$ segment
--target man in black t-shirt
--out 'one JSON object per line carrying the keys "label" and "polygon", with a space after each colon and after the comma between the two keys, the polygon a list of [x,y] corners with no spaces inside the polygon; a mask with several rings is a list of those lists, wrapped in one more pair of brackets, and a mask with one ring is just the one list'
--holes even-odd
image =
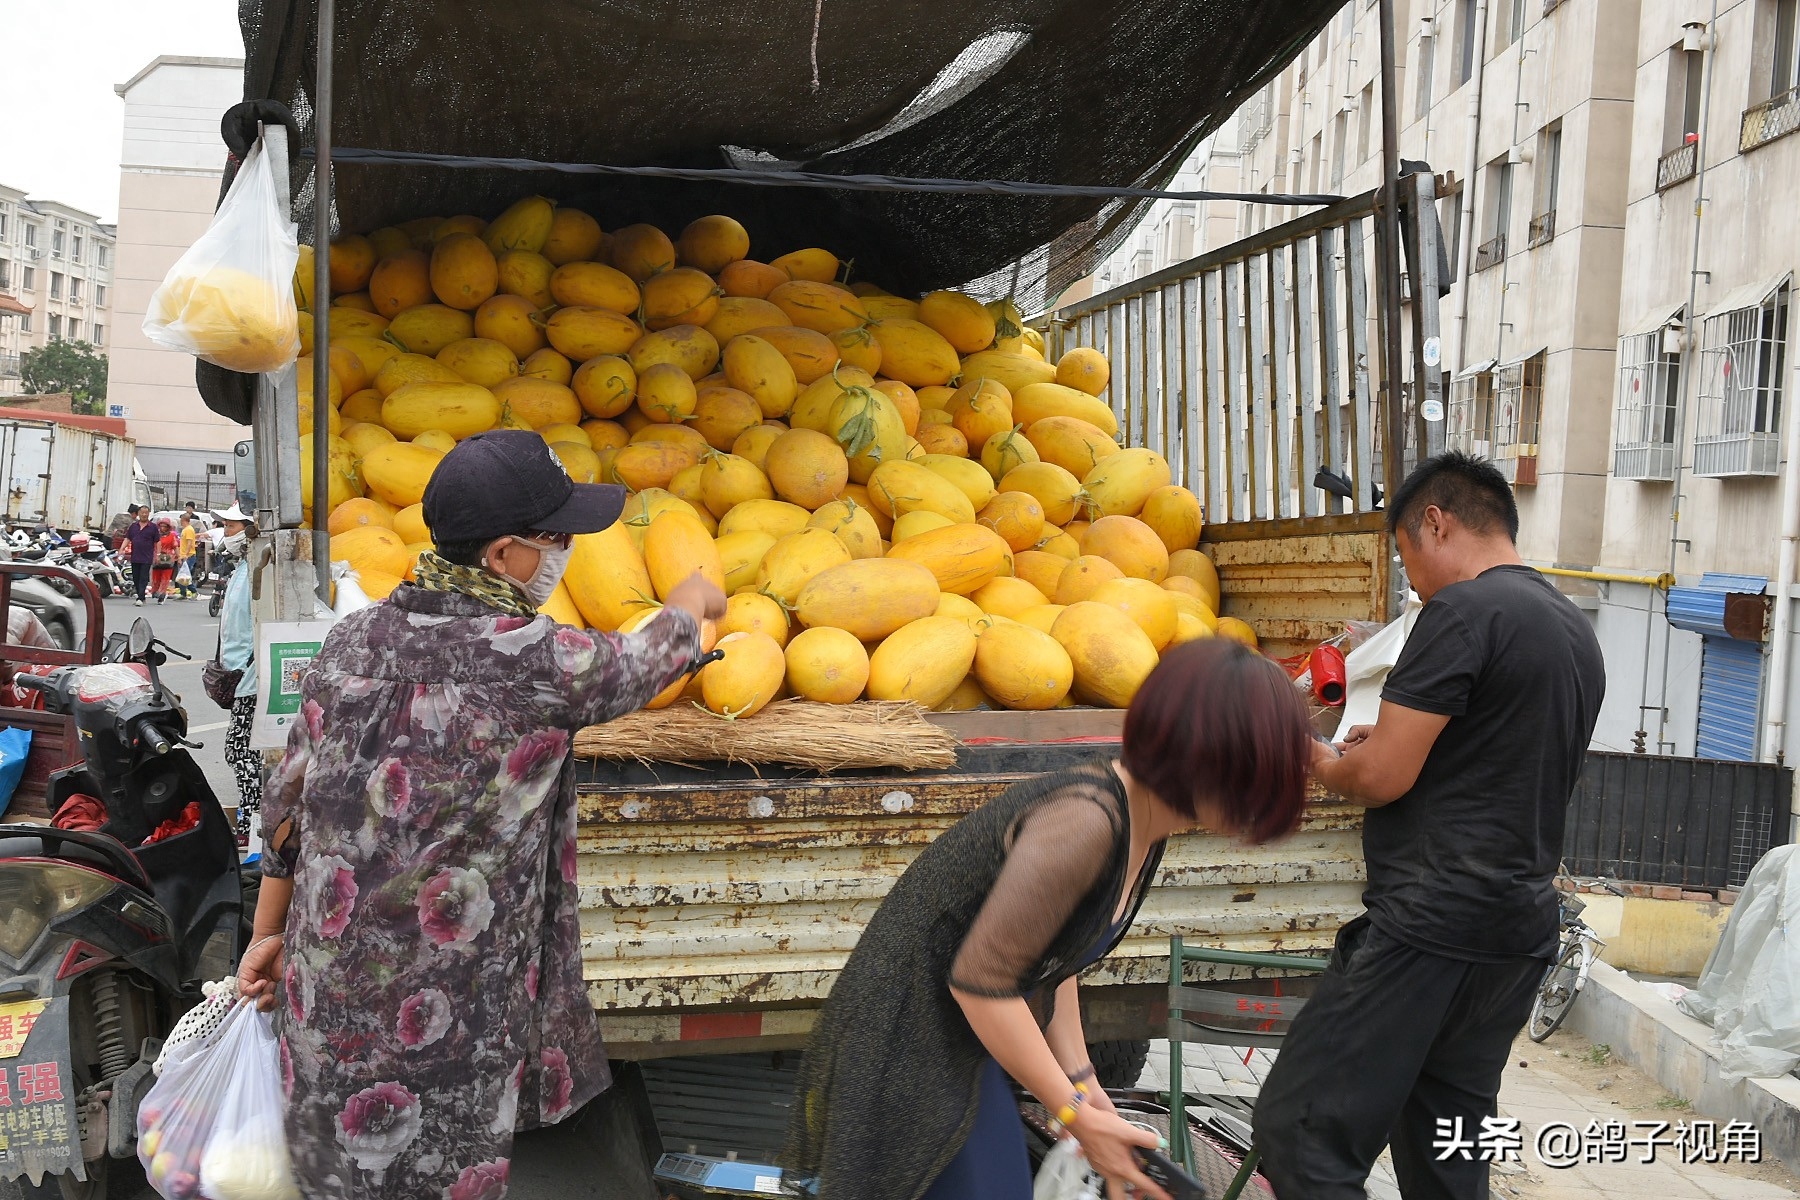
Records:
{"label": "man in black t-shirt", "polygon": [[1490,464],[1452,452],[1421,463],[1389,503],[1388,522],[1411,584],[1426,603],[1384,688],[1377,724],[1353,729],[1340,748],[1319,746],[1314,775],[1324,787],[1365,808],[1366,913],[1340,931],[1329,968],[1285,1040],[1257,1103],[1254,1127],[1266,1174],[1283,1200],[1361,1199],[1370,1167],[1388,1144],[1405,1200],[1488,1200],[1488,1153],[1512,1144],[1492,1122],[1503,1069],[1558,940],[1557,875],[1567,802],[1579,776],[1604,693],[1604,669],[1598,643],[1585,616],[1516,553],[1517,509],[1508,483]]}

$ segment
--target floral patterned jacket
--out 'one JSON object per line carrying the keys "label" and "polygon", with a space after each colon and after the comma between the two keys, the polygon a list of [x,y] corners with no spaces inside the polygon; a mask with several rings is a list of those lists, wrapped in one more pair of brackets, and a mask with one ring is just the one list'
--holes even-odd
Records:
{"label": "floral patterned jacket", "polygon": [[283,1007],[277,1013],[295,1175],[307,1200],[384,1197],[496,1200],[505,1194],[513,1132],[557,1122],[610,1085],[605,1052],[581,976],[571,731],[642,707],[699,655],[698,626],[686,612],[669,609],[632,636],[601,634],[503,614],[466,595],[401,587],[390,600],[344,618],[331,632],[303,685],[303,707],[262,812],[270,844],[262,872],[295,881],[286,934]]}

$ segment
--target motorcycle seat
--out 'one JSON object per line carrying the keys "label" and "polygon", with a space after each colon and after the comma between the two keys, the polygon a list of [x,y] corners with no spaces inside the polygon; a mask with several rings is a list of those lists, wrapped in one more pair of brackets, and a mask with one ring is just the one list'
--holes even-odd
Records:
{"label": "motorcycle seat", "polygon": [[21,825],[0,825],[0,859],[29,858],[58,859],[98,869],[148,893],[153,893],[153,885],[148,874],[130,849],[116,839],[106,834]]}

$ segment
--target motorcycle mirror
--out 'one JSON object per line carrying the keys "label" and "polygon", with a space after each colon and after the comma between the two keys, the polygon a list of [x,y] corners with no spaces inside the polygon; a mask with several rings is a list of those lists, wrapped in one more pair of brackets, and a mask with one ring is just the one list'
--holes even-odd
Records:
{"label": "motorcycle mirror", "polygon": [[133,658],[140,657],[148,653],[154,640],[154,633],[151,624],[143,617],[135,619],[130,629],[127,648],[129,656]]}

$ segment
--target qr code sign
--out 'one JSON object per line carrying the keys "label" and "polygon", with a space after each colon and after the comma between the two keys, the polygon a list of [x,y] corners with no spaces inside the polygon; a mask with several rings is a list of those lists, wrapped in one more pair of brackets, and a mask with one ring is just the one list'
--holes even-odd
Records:
{"label": "qr code sign", "polygon": [[284,695],[296,695],[300,694],[302,679],[314,660],[310,657],[305,658],[288,658],[281,661],[280,666],[281,676],[279,684],[279,692]]}

